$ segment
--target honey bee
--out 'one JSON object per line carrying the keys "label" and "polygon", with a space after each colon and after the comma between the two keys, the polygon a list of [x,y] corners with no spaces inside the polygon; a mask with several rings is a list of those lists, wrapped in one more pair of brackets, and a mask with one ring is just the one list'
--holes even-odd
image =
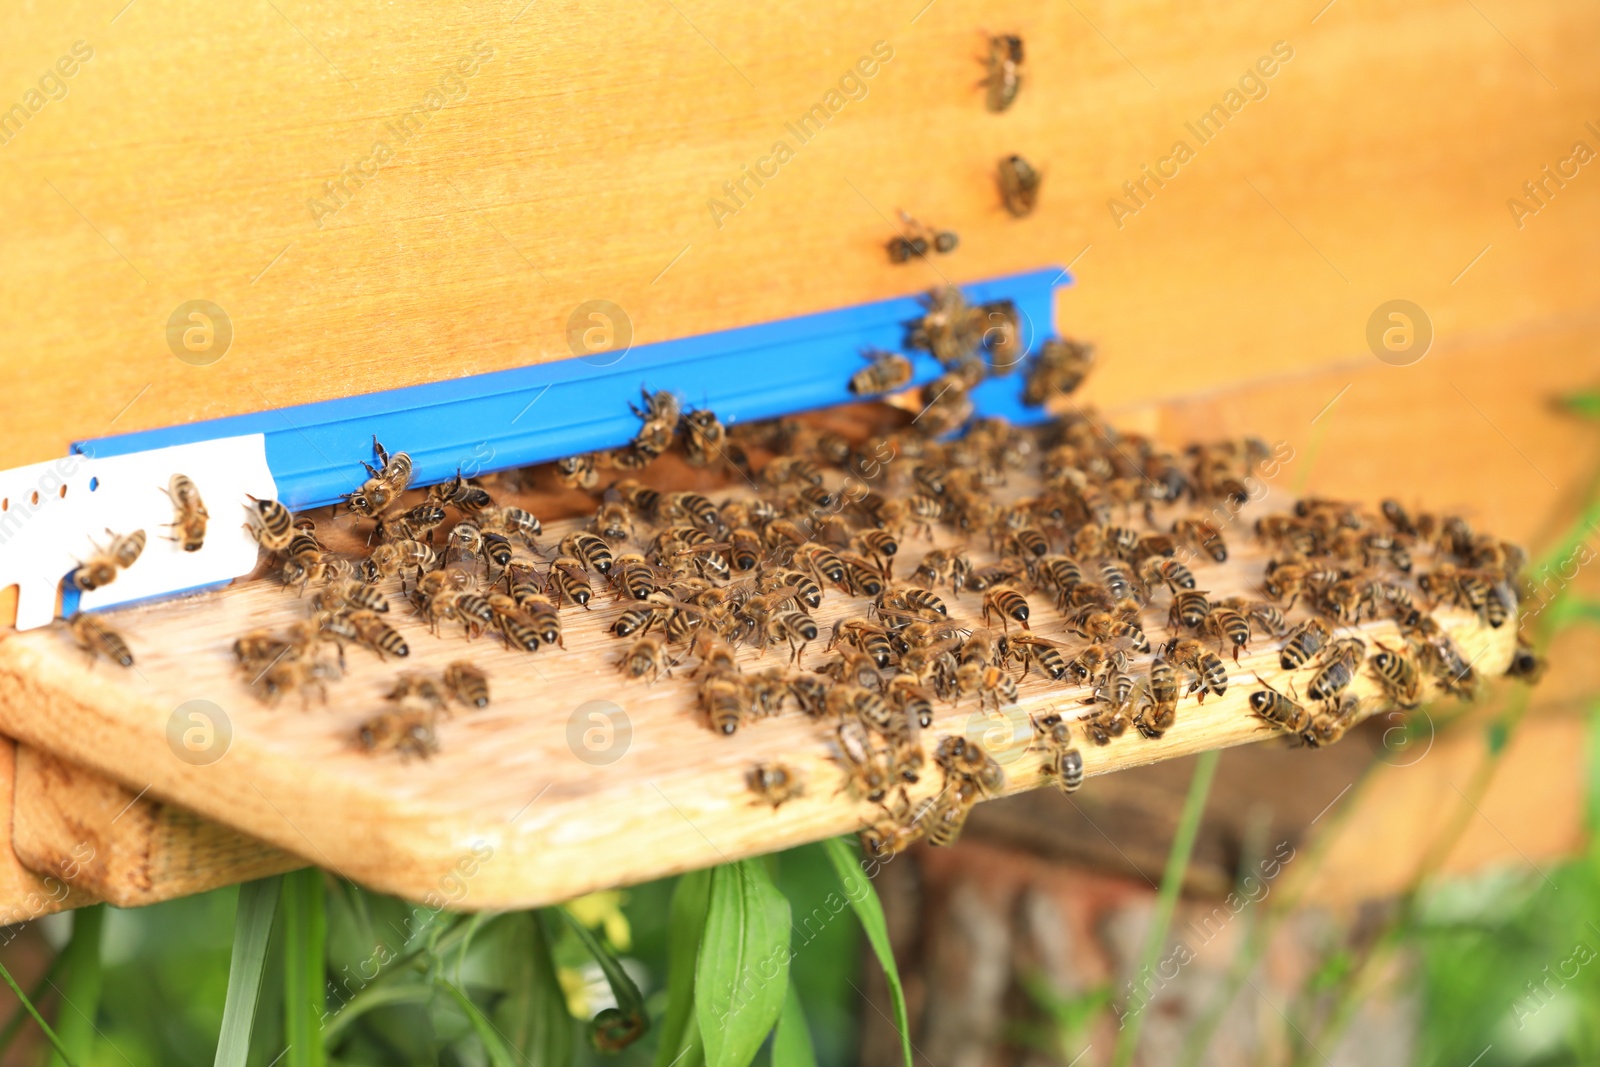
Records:
{"label": "honey bee", "polygon": [[972,569],[972,565],[965,552],[959,549],[932,549],[925,555],[912,576],[912,580],[929,588],[947,584],[955,593],[961,592]]}
{"label": "honey bee", "polygon": [[509,540],[503,535],[497,532],[483,532],[482,537],[482,546],[486,559],[486,571],[491,582],[495,578],[493,567],[499,567],[502,572],[509,566],[513,558],[513,549]]}
{"label": "honey bee", "polygon": [[489,704],[489,690],[487,676],[478,666],[466,661],[456,661],[449,664],[444,671],[443,680],[445,687],[454,698],[461,703],[470,707],[483,708]]}
{"label": "honey bee", "polygon": [[1080,789],[1084,778],[1082,756],[1078,749],[1072,745],[1070,725],[1058,713],[1050,713],[1042,718],[1034,719],[1035,746],[1045,749],[1046,757],[1041,766],[1041,773],[1050,778],[1062,794],[1070,794]]}
{"label": "honey bee", "polygon": [[930,351],[945,368],[950,369],[971,361],[982,336],[974,331],[974,317],[959,288],[949,285],[932,290],[921,299],[926,312],[912,326],[907,338],[908,346]]}
{"label": "honey bee", "polygon": [[165,489],[174,506],[174,522],[168,527],[180,531],[180,536],[174,538],[185,552],[196,552],[203,546],[208,516],[198,489],[192,479],[182,473],[174,473]]}
{"label": "honey bee", "polygon": [[252,535],[263,548],[271,552],[280,551],[287,547],[294,534],[294,515],[277,500],[261,499],[247,495],[252,503],[246,506],[248,523],[247,527]]}
{"label": "honey bee", "polygon": [[1415,628],[1414,640],[1420,645],[1420,660],[1430,674],[1447,693],[1466,699],[1474,697],[1477,689],[1477,676],[1470,662],[1465,659],[1449,635],[1429,616],[1423,616]]}
{"label": "honey bee", "polygon": [[1284,645],[1280,652],[1280,664],[1284,670],[1297,670],[1311,661],[1331,637],[1330,631],[1320,619],[1310,618],[1298,624],[1289,631]]}
{"label": "honey bee", "polygon": [[1365,655],[1365,642],[1358,638],[1346,638],[1335,641],[1328,645],[1319,663],[1319,668],[1308,686],[1307,695],[1309,699],[1319,702],[1337,697],[1352,681]]}
{"label": "honey bee", "polygon": [[363,610],[348,613],[344,616],[355,630],[358,642],[378,654],[381,660],[389,655],[403,658],[409,656],[409,648],[403,637],[374,612]]}
{"label": "honey bee", "polygon": [[898,674],[889,680],[885,694],[885,698],[890,707],[903,714],[922,729],[931,727],[933,719],[932,701],[934,694],[910,675]]}
{"label": "honey bee", "polygon": [[1020,88],[1022,79],[1021,70],[1024,49],[1022,39],[1016,35],[994,35],[989,40],[988,74],[983,83],[986,87],[986,108],[995,113],[1003,112],[1012,105]]}
{"label": "honey bee", "polygon": [[618,668],[631,679],[649,678],[653,683],[663,672],[670,676],[670,664],[667,657],[664,637],[652,634],[639,637],[631,644],[619,661]]}
{"label": "honey bee", "polygon": [[594,454],[584,454],[564,458],[556,461],[553,465],[558,479],[566,488],[579,489],[590,489],[598,484],[599,476]]}
{"label": "honey bee", "polygon": [[887,795],[894,778],[888,751],[874,744],[866,728],[859,718],[847,717],[838,725],[835,736],[846,775],[846,787],[872,803],[878,803]]}
{"label": "honey bee", "polygon": [[804,794],[803,782],[797,772],[780,762],[758,764],[749,771],[746,777],[749,789],[757,795],[757,803],[769,804],[774,811],[784,803]]}
{"label": "honey bee", "polygon": [[1146,561],[1140,573],[1147,585],[1164,584],[1176,595],[1184,590],[1194,590],[1196,584],[1192,572],[1183,564],[1175,559],[1164,557],[1156,557]]}
{"label": "honey bee", "polygon": [[1256,674],[1257,681],[1264,687],[1250,693],[1249,702],[1252,713],[1266,724],[1284,732],[1302,734],[1312,727],[1312,718],[1301,703],[1281,693]]}
{"label": "honey bee", "polygon": [[884,817],[862,829],[859,836],[864,848],[870,856],[881,859],[897,855],[925,834],[929,817],[937,806],[937,798],[926,798],[913,806],[903,790],[894,809],[884,805]]}
{"label": "honey bee", "polygon": [[586,569],[592,570],[608,576],[612,569],[614,558],[610,548],[604,540],[594,534],[580,531],[570,534],[560,542],[559,550],[561,555],[579,560]]}
{"label": "honey bee", "polygon": [[1014,154],[1003,159],[999,164],[998,179],[1003,203],[1007,211],[1015,217],[1026,217],[1035,209],[1042,177],[1038,171],[1021,156]]}
{"label": "honey bee", "polygon": [[948,790],[931,800],[925,814],[920,815],[928,843],[934,847],[948,847],[954,844],[962,829],[968,814],[979,798],[979,786],[969,778],[961,777]]}
{"label": "honey bee", "polygon": [[134,659],[124,639],[119,632],[107,626],[93,615],[77,611],[67,622],[68,629],[78,646],[88,653],[91,661],[102,656],[124,667],[133,667]]}
{"label": "honey bee", "polygon": [[1203,621],[1201,628],[1203,632],[1210,633],[1217,637],[1219,652],[1231,643],[1233,650],[1233,659],[1237,664],[1241,651],[1247,647],[1251,636],[1249,623],[1245,616],[1230,608],[1216,605]]}
{"label": "honey bee", "polygon": [[446,708],[446,696],[436,683],[425,675],[413,673],[401,673],[385,698],[404,710],[420,710],[435,714],[443,713]]}
{"label": "honey bee", "polygon": [[1004,790],[1005,778],[1002,766],[978,743],[956,735],[951,735],[942,739],[935,751],[935,762],[949,774],[967,777],[985,793],[991,796],[997,795]]}
{"label": "honey bee", "polygon": [[898,353],[882,351],[870,351],[862,354],[871,362],[851,377],[848,387],[851,393],[858,396],[873,396],[895,391],[911,384],[914,369],[909,359]]}
{"label": "honey bee", "polygon": [[1152,663],[1149,675],[1142,688],[1144,698],[1134,716],[1134,726],[1144,738],[1153,740],[1162,737],[1175,723],[1177,706],[1180,690],[1177,673],[1164,656],[1157,656]]}
{"label": "honey bee", "polygon": [[1019,635],[1009,640],[1008,657],[1022,663],[1024,668],[1023,678],[1026,678],[1032,667],[1036,665],[1047,675],[1054,680],[1060,681],[1066,677],[1069,669],[1066,659],[1054,643],[1029,633]]}
{"label": "honey bee", "polygon": [[736,673],[716,672],[703,677],[699,691],[700,703],[707,716],[711,728],[726,735],[732,735],[745,718],[749,704],[749,697],[742,681]]}
{"label": "honey bee", "polygon": [[373,450],[380,466],[376,468],[362,461],[370,477],[363,485],[346,498],[347,507],[352,513],[368,517],[378,517],[391,508],[409,485],[412,477],[413,469],[411,457],[406,452],[388,453],[373,435]]}
{"label": "honey bee", "polygon": [[361,724],[357,731],[357,739],[362,749],[371,753],[397,751],[404,760],[413,757],[426,758],[438,752],[439,746],[435,726],[436,713],[425,709],[406,709],[382,712]]}
{"label": "honey bee", "polygon": [[887,670],[895,654],[889,636],[889,631],[883,626],[866,619],[856,618],[845,618],[834,623],[832,638],[828,647],[829,652],[842,640],[854,646],[869,657],[878,670]]}
{"label": "honey bee", "polygon": [[313,606],[316,611],[338,613],[350,608],[384,613],[389,611],[390,607],[388,600],[379,590],[367,584],[351,579],[341,579],[329,583],[313,597]]}
{"label": "honey bee", "polygon": [[1345,693],[1338,699],[1325,701],[1310,713],[1310,727],[1300,733],[1302,742],[1311,748],[1324,747],[1339,741],[1354,723],[1361,701],[1353,694]]}
{"label": "honey bee", "polygon": [[438,558],[433,549],[423,542],[412,540],[396,540],[375,547],[368,561],[369,580],[400,575],[405,569],[415,568],[418,576],[438,563]]}
{"label": "honey bee", "polygon": [[136,562],[146,543],[146,535],[142,529],[126,535],[117,535],[107,528],[106,532],[111,538],[108,546],[103,548],[91,541],[95,553],[75,569],[72,575],[74,585],[80,590],[89,591],[100,588],[114,581],[119,571],[127,568]]}
{"label": "honey bee", "polygon": [[453,479],[435,486],[429,491],[429,501],[439,506],[450,506],[464,514],[476,515],[494,506],[493,497],[473,480],[465,478],[459,467]]}
{"label": "honey bee", "polygon": [[691,409],[682,417],[682,423],[685,458],[691,466],[706,467],[722,458],[727,432],[723,424],[712,411],[705,409]]}
{"label": "honey bee", "polygon": [[1025,629],[1029,628],[1029,606],[1024,596],[1014,588],[1006,585],[998,585],[989,588],[984,594],[982,601],[982,616],[984,623],[988,625],[991,614],[999,616],[1004,628],[1009,629],[1009,622],[1013,620],[1019,622]]}
{"label": "honey bee", "polygon": [[1210,521],[1194,517],[1188,517],[1175,520],[1171,532],[1175,538],[1197,551],[1204,553],[1215,562],[1225,562],[1228,557],[1228,552],[1219,527]]}
{"label": "honey bee", "polygon": [[[491,505],[478,512],[478,523],[482,529],[518,539],[531,548],[537,547],[537,539],[542,535],[542,524],[533,514],[519,507]],[[435,509],[440,523],[444,516],[442,509]],[[417,512],[428,505],[423,505],[411,510]],[[427,518],[434,518],[431,512]]]}
{"label": "honey bee", "polygon": [[635,468],[644,466],[667,451],[675,439],[682,412],[680,401],[673,393],[663,390],[653,394],[641,389],[641,395],[644,405],[643,409],[630,404],[630,408],[644,422],[628,450],[616,456],[619,466]]}
{"label": "honey bee", "polygon": [[762,575],[758,582],[758,587],[762,593],[769,593],[781,590],[805,608],[814,610],[820,606],[823,593],[822,589],[809,575],[799,571],[784,569],[779,569]]}
{"label": "honey bee", "polygon": [[1136,608],[1123,608],[1109,611],[1081,610],[1074,618],[1074,628],[1076,632],[1094,642],[1126,642],[1127,646],[1138,652],[1148,652],[1150,648],[1149,641],[1140,624]]}
{"label": "honey bee", "polygon": [[1016,704],[1018,697],[1017,681],[998,666],[986,666],[975,663],[961,664],[956,673],[957,692],[964,695],[974,693],[978,695],[980,708],[989,707],[997,709],[1002,706]]}
{"label": "honey bee", "polygon": [[547,575],[546,594],[552,594],[557,607],[564,600],[569,600],[589,610],[589,604],[593,594],[592,586],[582,563],[574,556],[564,555],[556,558],[551,564]]}
{"label": "honey bee", "polygon": [[379,520],[375,532],[381,542],[396,540],[419,540],[426,538],[431,545],[434,532],[447,518],[446,512],[439,505],[429,502],[425,502],[409,509],[400,515]]}
{"label": "honey bee", "polygon": [[1211,612],[1211,605],[1205,591],[1182,590],[1175,595],[1169,610],[1168,625],[1169,629],[1185,628],[1197,629]]}
{"label": "honey bee", "polygon": [[1409,710],[1419,706],[1422,700],[1421,676],[1415,658],[1406,650],[1393,650],[1378,642],[1379,650],[1368,661],[1373,675],[1379,682],[1389,698],[1402,710]]}
{"label": "honey bee", "polygon": [[1092,367],[1094,360],[1094,349],[1092,345],[1059,338],[1048,338],[1041,346],[1039,353],[1028,366],[1023,395],[1023,403],[1035,407],[1042,406],[1057,394],[1069,395],[1079,387]]}
{"label": "honey bee", "polygon": [[1225,693],[1228,685],[1227,672],[1220,658],[1193,639],[1174,640],[1166,650],[1167,656],[1174,665],[1184,667],[1197,676],[1188,689],[1189,694],[1197,694],[1197,700],[1203,703],[1205,697],[1209,692],[1220,696]]}
{"label": "honey bee", "polygon": [[840,553],[835,556],[843,569],[845,580],[843,584],[845,590],[855,596],[876,597],[884,592],[886,584],[880,573],[866,560],[850,553]]}

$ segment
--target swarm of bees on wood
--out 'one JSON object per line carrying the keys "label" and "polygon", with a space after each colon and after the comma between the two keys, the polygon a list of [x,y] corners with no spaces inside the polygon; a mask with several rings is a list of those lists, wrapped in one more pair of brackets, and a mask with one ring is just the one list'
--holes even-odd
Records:
{"label": "swarm of bees on wood", "polygon": [[[1479,673],[1432,612],[1442,606],[1473,612],[1487,628],[1516,627],[1522,551],[1453,517],[1411,513],[1392,499],[1375,511],[1337,500],[1300,499],[1289,512],[1244,516],[1275,450],[1254,437],[1195,444],[1177,452],[1078,412],[1033,430],[974,415],[966,394],[984,380],[1021,369],[1020,391],[1034,405],[1074,392],[1094,365],[1092,346],[1052,337],[1024,360],[994,360],[996,305],[971,305],[953,287],[928,293],[905,347],[929,353],[943,368],[939,389],[913,386],[908,356],[876,351],[847,384],[854,395],[914,401],[895,429],[856,439],[795,417],[725,426],[709,411],[686,409],[670,391],[642,391],[637,437],[626,447],[554,463],[559,483],[592,491],[596,510],[583,526],[544,541],[541,521],[460,472],[408,507],[412,461],[378,442],[347,507],[371,538],[366,555],[328,552],[310,519],[269,500],[250,500],[248,522],[282,584],[307,600],[308,616],[281,633],[248,633],[232,646],[244,681],[264,702],[320,694],[341,677],[351,645],[386,660],[410,655],[386,583],[436,637],[496,637],[511,651],[564,647],[563,626],[610,599],[605,626],[619,643],[614,666],[628,684],[670,681],[690,691],[706,728],[725,737],[792,710],[814,722],[841,774],[838,789],[876,810],[861,832],[873,853],[955,841],[973,804],[1006,791],[1006,770],[979,738],[936,729],[941,710],[964,705],[981,721],[1057,689],[1079,701],[1021,717],[1042,779],[1071,794],[1086,778],[1086,754],[1125,737],[1155,741],[1173,729],[1184,706],[1248,686],[1248,716],[1299,746],[1331,745],[1379,705],[1415,709],[1432,689],[1471,698]],[[489,702],[487,674],[464,659],[436,678],[404,673],[352,743],[365,751],[423,758],[439,751],[438,727],[452,703],[478,709]],[[671,449],[693,465],[730,469],[726,496],[651,487],[639,473]],[[819,793],[792,764],[771,759],[746,772],[753,804],[773,808]],[[1247,595],[1216,591],[1206,572],[1248,540],[1268,559]],[[117,661],[127,649],[109,630],[85,623],[72,628],[82,646]],[[1241,657],[1268,643],[1283,673],[1269,684]],[[1521,646],[1509,673],[1531,681],[1544,664]]]}

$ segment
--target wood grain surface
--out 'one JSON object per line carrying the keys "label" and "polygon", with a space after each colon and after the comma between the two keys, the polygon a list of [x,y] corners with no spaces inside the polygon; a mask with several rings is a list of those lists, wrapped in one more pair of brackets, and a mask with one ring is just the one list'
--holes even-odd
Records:
{"label": "wood grain surface", "polygon": [[[0,730],[304,858],[369,885],[410,898],[475,909],[548,902],[858,829],[878,812],[845,791],[827,726],[794,713],[749,724],[730,739],[708,732],[683,668],[654,684],[624,679],[614,667],[622,644],[605,630],[625,606],[600,596],[593,612],[566,609],[566,650],[508,651],[488,639],[435,638],[399,603],[391,616],[412,647],[403,665],[352,648],[349,674],[332,686],[327,705],[288,699],[276,708],[262,706],[247,692],[228,651],[234,638],[253,628],[279,629],[305,614],[306,604],[270,580],[255,580],[216,593],[109,613],[137,656],[131,672],[99,663],[86,672],[83,655],[58,631],[29,632],[0,643]],[[492,705],[441,725],[442,753],[426,761],[364,754],[354,741],[357,724],[380,710],[398,670],[434,672],[466,655],[491,675]],[[1157,742],[1130,731],[1106,748],[1080,745],[1089,776],[1270,736],[1246,710],[1255,671],[1287,691],[1275,650],[1262,641],[1234,668],[1225,697],[1181,702],[1178,725]],[[1087,692],[1046,682],[1036,674],[1022,685],[1022,703],[1003,714],[983,713],[971,698],[954,707],[940,704],[925,746],[952,732],[982,741],[1006,766],[1008,791],[1041,786],[1040,752],[1031,749],[1028,716],[1050,710],[1077,717]],[[203,766],[181,757],[169,732],[190,701],[207,701],[232,730],[224,755]],[[1467,614],[1440,609],[1463,651],[1488,676],[1503,670],[1512,652],[1511,627],[1491,630]],[[781,760],[802,774],[808,795],[775,811],[755,804],[744,777],[757,762]],[[1250,594],[1263,557],[1246,539],[1236,538],[1228,565],[1196,567],[1197,582],[1216,596]],[[823,626],[866,605],[833,592],[815,615]],[[1033,625],[1038,632],[1066,640],[1060,616],[1035,596]],[[977,595],[946,597],[953,618],[977,626]],[[1365,636],[1398,643],[1392,622],[1364,623]],[[1145,619],[1152,636],[1164,633],[1164,597]],[[938,792],[938,773],[930,770],[911,796]],[[928,545],[911,539],[901,550],[914,561]],[[547,525],[547,541],[578,525],[568,522]],[[1354,690],[1371,697],[1375,683],[1363,673]],[[753,650],[743,651],[746,669],[762,665]],[[813,646],[803,663],[819,663],[823,651]]]}
{"label": "wood grain surface", "polygon": [[25,744],[17,748],[16,801],[12,821],[12,845],[19,860],[31,870],[50,875],[86,893],[120,907],[139,906],[299,868],[304,861],[175,806],[154,799]]}
{"label": "wood grain surface", "polygon": [[[891,5],[551,4],[487,0],[458,5],[293,2],[224,13],[198,1],[72,2],[0,12],[0,108],[24,108],[0,139],[0,196],[10,252],[0,264],[0,313],[8,324],[0,466],[52,458],[73,439],[338,396],[570,356],[566,321],[580,301],[607,298],[626,310],[639,342],[679,337],[1059,262],[1072,262],[1079,283],[1060,297],[1059,321],[1113,357],[1091,397],[1113,405],[1368,357],[1367,323],[1382,302],[1404,297],[1424,308],[1440,343],[1594,306],[1600,274],[1585,237],[1600,223],[1600,187],[1585,167],[1553,180],[1579,140],[1600,148],[1600,69],[1589,60],[1600,12],[1573,2],[1271,3],[1235,0],[1196,9],[1169,3],[908,1]],[[197,368],[174,358],[165,331],[175,308],[200,298],[224,308],[234,336],[221,361]],[[1026,82],[1009,112],[988,114],[977,86],[984,32],[1020,32],[1027,44]],[[898,208],[961,233],[960,249],[926,264],[892,266],[882,252]],[[1020,151],[1046,174],[1038,212],[1018,220],[1001,211],[992,178],[997,159]],[[819,105],[828,119],[802,143],[788,128]],[[893,56],[839,87],[881,40]],[[744,182],[734,214],[716,211],[724,183]],[[1219,107],[1224,127],[1199,136],[1189,128]],[[794,152],[774,173],[769,157],[780,139]],[[328,215],[309,202],[348,201]],[[744,167],[774,174],[756,187]]]}

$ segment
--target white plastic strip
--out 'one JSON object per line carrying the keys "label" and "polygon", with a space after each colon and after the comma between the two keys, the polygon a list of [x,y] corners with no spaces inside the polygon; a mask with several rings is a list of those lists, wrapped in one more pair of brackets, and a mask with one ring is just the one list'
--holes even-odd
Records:
{"label": "white plastic strip", "polygon": [[[264,434],[252,434],[100,458],[78,455],[0,472],[0,589],[18,585],[17,629],[30,629],[48,624],[54,617],[60,580],[110,540],[108,529],[120,534],[145,529],[148,544],[132,567],[119,572],[114,582],[80,596],[79,610],[93,610],[224,582],[248,573],[257,565],[258,547],[244,526],[246,495],[276,499],[276,484],[266,462]],[[193,479],[210,516],[202,548],[186,553],[171,537],[175,509],[165,490],[175,472]]]}

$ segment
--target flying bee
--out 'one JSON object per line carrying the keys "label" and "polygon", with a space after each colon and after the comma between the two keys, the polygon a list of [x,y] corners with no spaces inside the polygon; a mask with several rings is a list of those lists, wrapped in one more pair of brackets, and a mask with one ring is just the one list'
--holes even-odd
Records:
{"label": "flying bee", "polygon": [[104,549],[90,541],[96,552],[76,568],[72,574],[73,583],[79,590],[90,591],[112,583],[120,570],[125,569],[138,559],[146,542],[146,535],[142,529],[126,535],[118,535],[107,529],[107,533],[111,538],[109,545]]}
{"label": "flying bee", "polygon": [[553,465],[558,479],[566,488],[579,489],[590,489],[598,484],[599,476],[594,454],[583,454],[557,460]]}
{"label": "flying bee", "polygon": [[1021,68],[1024,50],[1022,39],[1017,35],[1006,34],[989,37],[988,74],[982,83],[986,88],[986,108],[991,112],[1003,112],[1012,105],[1020,88],[1022,79]]}
{"label": "flying bee", "polygon": [[409,647],[401,635],[391,627],[375,612],[361,610],[347,613],[345,617],[354,629],[359,643],[373,651],[382,659],[390,655],[402,658],[409,656]]}
{"label": "flying bee", "polygon": [[483,708],[489,704],[489,690],[487,676],[478,666],[466,661],[454,661],[447,666],[443,675],[443,682],[450,695],[461,703],[470,707]]}
{"label": "flying bee", "polygon": [[1287,733],[1301,734],[1310,729],[1312,722],[1311,716],[1299,701],[1281,693],[1256,674],[1257,681],[1264,687],[1250,693],[1249,702],[1252,713],[1266,724]]}
{"label": "flying bee", "polygon": [[670,663],[667,658],[665,640],[657,635],[651,634],[636,638],[618,661],[618,668],[631,679],[649,678],[653,682],[663,673],[670,675]]}
{"label": "flying bee", "polygon": [[1318,702],[1335,698],[1346,688],[1355,677],[1365,655],[1365,643],[1359,638],[1346,638],[1335,641],[1328,645],[1319,663],[1319,668],[1308,686],[1307,693],[1308,698]]}
{"label": "flying bee", "polygon": [[67,622],[68,629],[78,646],[88,653],[91,661],[101,656],[124,667],[133,667],[134,660],[125,640],[118,631],[107,626],[94,615],[77,611]]}
{"label": "flying bee", "polygon": [[197,487],[191,478],[181,473],[174,473],[165,489],[174,506],[174,521],[168,527],[179,531],[179,536],[173,538],[185,552],[198,551],[203,545],[209,516]]}
{"label": "flying bee", "polygon": [[992,614],[1000,616],[1004,628],[1009,629],[1009,621],[1018,621],[1025,629],[1029,628],[1029,606],[1024,596],[1014,588],[1006,585],[997,585],[989,588],[984,594],[982,601],[982,615],[984,623],[988,625]]}
{"label": "flying bee", "polygon": [[757,803],[769,804],[774,811],[784,803],[803,795],[803,783],[797,772],[780,762],[758,764],[745,776],[750,790],[757,795]]}
{"label": "flying bee", "polygon": [[1219,652],[1231,643],[1233,650],[1233,659],[1237,664],[1241,651],[1247,647],[1251,636],[1249,621],[1240,612],[1225,607],[1215,606],[1202,623],[1201,630],[1217,637]]}
{"label": "flying bee", "polygon": [[398,751],[403,759],[414,757],[426,758],[440,751],[435,726],[436,713],[424,709],[409,709],[382,712],[361,724],[357,731],[357,740],[361,747],[368,752]]}
{"label": "flying bee", "polygon": [[1019,155],[1014,154],[1003,159],[999,164],[998,179],[1003,203],[1007,211],[1015,217],[1023,217],[1032,213],[1036,206],[1042,176],[1035,168]]}
{"label": "flying bee", "polygon": [[1415,658],[1407,650],[1393,650],[1379,643],[1379,651],[1372,655],[1368,662],[1373,675],[1396,706],[1404,711],[1420,706],[1422,697],[1421,677]]}
{"label": "flying bee", "polygon": [[870,362],[850,378],[849,387],[851,393],[858,396],[873,396],[895,391],[911,384],[914,372],[911,362],[904,355],[885,351],[870,351],[863,354]]}
{"label": "flying bee", "polygon": [[1187,669],[1197,676],[1188,689],[1189,694],[1197,694],[1197,700],[1203,703],[1205,697],[1209,692],[1221,696],[1226,692],[1228,681],[1226,669],[1218,656],[1193,639],[1182,639],[1171,642],[1166,651],[1167,656],[1173,664]]}
{"label": "flying bee", "polygon": [[346,498],[347,507],[352,513],[373,518],[380,516],[392,507],[411,482],[413,470],[411,457],[406,452],[388,453],[373,435],[373,450],[379,464],[379,469],[362,461],[369,476],[368,480]]}
{"label": "flying bee", "polygon": [[708,467],[722,458],[727,432],[723,424],[712,411],[705,409],[692,409],[683,415],[682,424],[685,458],[690,465],[698,467]]}

